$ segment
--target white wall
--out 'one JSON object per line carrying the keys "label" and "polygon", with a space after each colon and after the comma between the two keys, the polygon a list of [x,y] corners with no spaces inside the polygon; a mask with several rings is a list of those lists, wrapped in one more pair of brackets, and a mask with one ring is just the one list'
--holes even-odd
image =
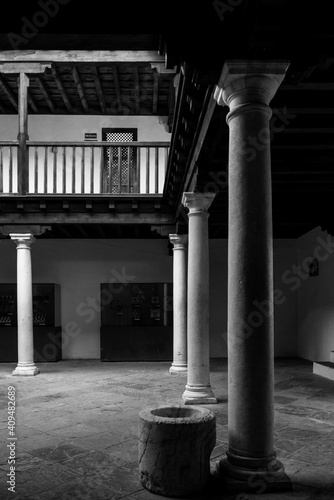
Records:
{"label": "white wall", "polygon": [[[84,141],[84,136],[86,132],[96,132],[98,140],[102,140],[101,132],[103,128],[119,127],[120,128],[138,128],[138,141],[170,141],[170,134],[166,130],[163,121],[165,119],[155,116],[90,116],[82,115],[78,116],[74,115],[30,115],[28,119],[28,126],[29,140],[34,141]],[[18,132],[18,119],[17,115],[4,115],[0,117],[0,141],[16,140]]]}
{"label": "white wall", "polygon": [[[33,283],[58,283],[61,287],[61,318],[64,342],[63,359],[88,358],[100,358],[100,313],[99,309],[100,283],[108,283],[112,280],[134,282],[172,282],[172,258],[169,254],[166,240],[37,240],[32,247]],[[2,240],[0,246],[0,282],[5,283],[16,283],[16,251],[14,243],[8,240]]]}
{"label": "white wall", "polygon": [[[334,238],[318,227],[298,239],[298,270],[299,276],[295,273],[287,277],[290,281],[290,287],[298,288],[298,356],[314,361],[329,361],[330,351],[334,349],[334,242]],[[308,277],[308,264],[312,258],[317,258],[319,262],[319,276]]]}
{"label": "white wall", "polygon": [[[100,316],[98,308],[100,284],[121,276],[131,282],[172,282],[172,256],[169,256],[167,240],[57,240],[37,240],[32,247],[33,282],[38,283],[58,283],[61,287],[61,315],[64,340],[63,359],[85,358],[100,358]],[[225,336],[226,328],[227,280],[227,242],[223,240],[210,240],[210,357],[217,358],[227,356]],[[275,356],[292,356],[296,354],[296,294],[286,292],[286,300],[281,305],[276,305],[275,316]],[[0,241],[0,283],[16,283],[16,251],[14,243],[7,239]],[[275,287],[286,291],[281,282],[281,274],[294,263],[295,249],[292,241],[275,241]]]}
{"label": "white wall", "polygon": [[[56,169],[56,192],[79,193],[83,192],[90,193],[92,183],[92,193],[100,193],[101,159],[102,150],[97,146],[92,152],[90,147],[86,148],[84,154],[81,147],[76,148],[75,159],[75,166],[72,158],[73,148],[58,147],[56,152],[51,148],[38,147],[36,151],[32,146],[29,150],[29,193],[54,193],[54,169]],[[96,133],[98,142],[102,140],[102,128],[137,128],[138,134],[137,141],[150,142],[169,142],[171,134],[166,131],[165,124],[165,118],[154,116],[89,116],[83,115],[77,116],[55,115],[30,115],[28,129],[30,141],[42,141],[51,142],[55,141],[66,142],[84,141],[85,133]],[[167,155],[164,147],[157,151],[150,147],[148,159],[146,148],[141,148],[139,152],[141,163],[139,185],[139,192],[146,192],[146,166],[149,162],[149,192],[155,192],[155,184],[158,183],[158,192],[162,193],[165,177],[166,161]],[[16,148],[12,148],[13,162],[11,168],[9,160],[9,147],[4,147],[2,152],[3,158],[3,193],[17,192],[17,153]],[[17,140],[18,119],[16,115],[6,115],[0,117],[0,141]],[[38,170],[37,189],[35,189],[35,163],[38,156]],[[84,160],[84,186],[81,190],[81,170],[82,160]],[[44,179],[44,171],[45,155],[47,160],[48,180]],[[158,157],[158,178],[155,177],[155,171],[156,153]],[[9,180],[11,174],[13,178],[13,186],[12,190]],[[72,186],[73,167],[76,179]],[[65,192],[63,188],[63,182],[66,178]],[[85,141],[87,145],[94,144],[94,142]],[[93,170],[91,173],[91,163],[93,163]],[[44,183],[48,184],[45,191]]]}
{"label": "white wall", "polygon": [[[295,264],[296,260],[296,255],[295,240],[274,240],[274,286],[276,290],[275,319],[274,328],[275,336],[274,340],[275,356],[295,356],[297,352],[297,295],[290,292],[287,286],[282,280],[282,276],[285,271]],[[227,357],[227,352],[226,337],[227,327],[227,240],[210,240],[210,357]]]}

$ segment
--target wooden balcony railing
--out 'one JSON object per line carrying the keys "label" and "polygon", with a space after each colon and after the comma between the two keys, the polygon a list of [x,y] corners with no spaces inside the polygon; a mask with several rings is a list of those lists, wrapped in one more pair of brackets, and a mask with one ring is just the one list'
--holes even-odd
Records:
{"label": "wooden balcony railing", "polygon": [[[145,194],[162,193],[165,179],[169,147],[169,142],[125,142],[121,143],[99,142],[40,142],[28,141],[26,155],[19,155],[19,141],[0,142],[0,194],[7,194],[114,194],[133,194],[138,193]],[[23,165],[20,165],[20,158],[27,158]]]}

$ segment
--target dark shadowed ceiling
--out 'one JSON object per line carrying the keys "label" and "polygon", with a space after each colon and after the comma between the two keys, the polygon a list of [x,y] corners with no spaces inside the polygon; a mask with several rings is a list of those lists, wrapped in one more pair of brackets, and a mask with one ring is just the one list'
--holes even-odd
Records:
{"label": "dark shadowed ceiling", "polygon": [[[331,14],[319,4],[279,0],[233,1],[184,4],[155,2],[151,7],[152,20],[148,23],[145,1],[140,12],[139,4],[127,4],[129,16],[125,16],[126,5],[119,5],[111,19],[117,18],[117,26],[103,18],[99,29],[93,34],[74,34],[70,31],[61,31],[55,20],[17,48],[24,50],[148,50],[164,56],[169,73],[159,73],[148,64],[129,64],[97,65],[59,64],[38,78],[32,78],[29,109],[30,113],[162,115],[168,116],[172,146],[165,195],[166,202],[176,212],[179,228],[185,227],[186,215],[180,204],[181,196],[193,177],[188,172],[198,170],[196,190],[203,191],[209,187],[218,192],[210,210],[210,238],[227,238],[227,199],[228,127],[225,120],[228,109],[210,104],[210,98],[226,59],[288,59],[290,64],[286,77],[271,104],[273,109],[271,146],[274,236],[280,238],[298,237],[318,225],[334,234],[333,200],[334,192],[334,32]],[[14,78],[3,74],[0,84],[0,113],[16,113],[17,86]],[[13,40],[8,33],[22,34],[22,17],[18,16],[8,32],[2,28],[0,50],[13,50]],[[186,69],[187,79],[178,99],[174,99],[174,69]],[[62,12],[74,16],[75,0],[61,7]],[[205,116],[213,116],[204,136],[200,136]],[[136,18],[138,22],[131,35],[119,33],[121,27],[127,33]],[[98,12],[98,3],[92,14],[92,24],[96,27]],[[72,25],[87,31],[87,11],[84,23]],[[33,19],[34,9],[30,6],[25,18]],[[200,137],[204,146],[200,151],[194,149]],[[134,228],[125,237],[136,237],[139,230]],[[85,232],[95,237],[96,229],[86,227]],[[61,91],[61,85],[65,90],[69,104]],[[121,229],[114,236],[125,236]]]}

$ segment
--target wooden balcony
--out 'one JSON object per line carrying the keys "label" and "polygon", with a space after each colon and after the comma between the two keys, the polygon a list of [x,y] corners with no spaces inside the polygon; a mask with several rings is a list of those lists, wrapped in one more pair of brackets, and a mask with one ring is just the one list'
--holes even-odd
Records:
{"label": "wooden balcony", "polygon": [[0,146],[0,192],[2,196],[22,195],[26,196],[47,195],[71,196],[86,195],[94,196],[142,195],[163,194],[169,148],[169,142],[124,142],[120,143],[100,142],[42,142],[28,141],[23,151],[18,141],[1,141]]}

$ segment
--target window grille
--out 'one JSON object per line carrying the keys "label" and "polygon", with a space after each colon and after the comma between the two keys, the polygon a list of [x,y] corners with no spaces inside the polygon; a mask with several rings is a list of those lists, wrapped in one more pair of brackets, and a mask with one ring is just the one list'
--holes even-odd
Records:
{"label": "window grille", "polygon": [[[137,152],[135,147],[117,146],[105,148],[104,165],[104,187],[103,191],[113,194],[138,192],[136,169]],[[111,142],[132,142],[137,140],[137,129],[102,129],[102,135],[103,141]]]}

